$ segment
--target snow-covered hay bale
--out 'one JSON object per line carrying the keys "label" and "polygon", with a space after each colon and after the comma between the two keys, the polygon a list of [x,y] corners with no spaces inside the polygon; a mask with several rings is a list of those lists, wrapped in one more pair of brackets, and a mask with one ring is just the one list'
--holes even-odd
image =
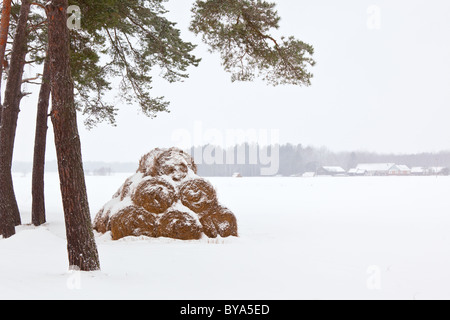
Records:
{"label": "snow-covered hay bale", "polygon": [[144,174],[144,176],[147,176],[152,175],[155,171],[155,159],[166,150],[162,149],[156,148],[145,155],[141,158],[137,172],[140,173]]}
{"label": "snow-covered hay bale", "polygon": [[192,179],[185,182],[180,186],[180,197],[182,204],[190,209],[196,213],[202,214],[217,205],[217,195],[215,190],[211,183],[204,179],[199,178],[195,179]]}
{"label": "snow-covered hay bale", "polygon": [[131,196],[131,187],[133,183],[133,179],[132,178],[128,178],[122,186],[118,195],[119,198],[120,196],[120,200],[123,201],[126,197]]}
{"label": "snow-covered hay bale", "polygon": [[171,210],[162,215],[159,221],[159,231],[158,233],[160,237],[166,237],[175,239],[186,240],[196,240],[201,238],[202,234],[202,227],[198,220],[188,213],[176,210]]}
{"label": "snow-covered hay bale", "polygon": [[200,218],[200,221],[203,227],[203,231],[205,235],[211,238],[216,238],[218,235],[222,237],[238,236],[238,231],[237,220],[234,214],[227,208],[221,205],[217,205],[211,209]]}
{"label": "snow-covered hay bale", "polygon": [[197,167],[192,157],[186,153],[182,150],[176,148],[172,148],[160,153],[155,157],[152,175],[155,176],[166,176],[170,177],[174,181],[179,182],[184,179],[188,176],[190,169],[195,175],[197,172]]}
{"label": "snow-covered hay bale", "polygon": [[109,220],[111,219],[109,217],[110,213],[104,208],[102,208],[97,214],[94,220],[94,230],[95,230],[101,233],[104,233],[110,230]]}
{"label": "snow-covered hay bale", "polygon": [[138,185],[132,196],[132,200],[135,205],[142,207],[148,211],[156,214],[160,214],[165,212],[175,202],[177,198],[175,188],[169,183],[163,179],[159,178],[146,178]]}
{"label": "snow-covered hay bale", "polygon": [[156,216],[142,208],[137,206],[130,206],[121,210],[110,219],[111,234],[114,241],[129,236],[138,236],[157,237],[157,227],[158,225]]}
{"label": "snow-covered hay bale", "polygon": [[234,214],[227,208],[223,206],[219,205],[214,209],[210,215],[218,233],[221,237],[238,236],[238,231],[237,220]]}
{"label": "snow-covered hay bale", "polygon": [[155,177],[160,176],[165,176],[169,177],[174,181],[179,182],[188,176],[191,171],[194,176],[197,172],[197,167],[192,157],[182,150],[177,148],[163,149],[156,148],[141,158],[137,172],[143,173],[146,176],[151,176]]}
{"label": "snow-covered hay bale", "polygon": [[94,221],[94,227],[98,232],[105,233],[110,231],[114,240],[129,236],[167,237],[185,240],[201,239],[203,233],[208,237],[214,238],[218,236],[226,237],[232,235],[237,237],[237,226],[236,219],[230,211],[219,205],[216,192],[211,183],[197,175],[197,168],[191,156],[176,147],[169,149],[155,149],[141,158],[137,172],[125,181],[113,197],[98,213]]}
{"label": "snow-covered hay bale", "polygon": [[211,216],[211,215],[206,214],[206,215],[201,216],[199,220],[202,225],[203,232],[207,237],[212,238],[217,238],[218,234],[217,229]]}

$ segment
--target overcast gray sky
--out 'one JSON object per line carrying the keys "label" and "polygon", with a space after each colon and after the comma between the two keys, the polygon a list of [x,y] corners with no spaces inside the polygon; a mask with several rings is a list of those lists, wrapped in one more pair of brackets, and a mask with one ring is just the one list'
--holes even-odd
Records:
{"label": "overcast gray sky", "polygon": [[[158,118],[151,120],[139,113],[136,107],[117,104],[120,109],[117,127],[102,125],[90,131],[85,130],[79,118],[84,160],[119,161],[138,161],[141,155],[156,147],[168,147],[174,144],[173,133],[183,129],[193,134],[200,123],[205,131],[214,130],[225,135],[226,130],[233,129],[279,130],[280,142],[328,147],[333,150],[361,150],[402,153],[445,150],[450,150],[450,2],[446,0],[371,1],[359,0],[275,0],[281,18],[281,29],[277,34],[292,35],[314,46],[317,66],[313,68],[314,78],[310,88],[290,86],[271,87],[259,81],[251,83],[231,83],[230,76],[222,70],[219,57],[208,53],[205,45],[187,30],[192,0],[170,0],[167,6],[171,11],[169,18],[179,23],[184,38],[199,45],[195,53],[204,59],[199,67],[190,69],[191,77],[183,83],[169,84],[162,81],[155,81],[153,96],[166,96],[171,103],[171,114],[160,114]],[[15,161],[31,161],[34,136],[34,126],[37,96],[33,95],[23,100],[20,116],[15,151]],[[48,160],[56,159],[50,125],[48,149]],[[38,90],[28,85],[29,90]]]}

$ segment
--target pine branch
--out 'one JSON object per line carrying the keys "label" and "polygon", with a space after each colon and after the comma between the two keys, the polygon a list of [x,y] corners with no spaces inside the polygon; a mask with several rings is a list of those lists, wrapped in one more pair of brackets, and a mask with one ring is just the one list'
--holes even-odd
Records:
{"label": "pine branch", "polygon": [[30,78],[22,79],[22,83],[29,83],[36,84],[38,83],[34,83],[31,81],[39,79],[42,75],[43,74],[37,74],[36,77]]}

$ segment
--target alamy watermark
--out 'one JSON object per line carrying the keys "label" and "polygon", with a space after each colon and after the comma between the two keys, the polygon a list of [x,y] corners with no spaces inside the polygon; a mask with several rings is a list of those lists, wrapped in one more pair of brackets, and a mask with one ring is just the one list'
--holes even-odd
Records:
{"label": "alamy watermark", "polygon": [[280,165],[280,159],[279,150],[280,134],[278,129],[233,129],[221,130],[213,128],[205,128],[202,122],[195,122],[193,130],[183,129],[175,130],[172,135],[172,142],[178,147],[184,149],[194,146],[200,146],[193,148],[193,156],[197,164],[218,165],[246,165],[261,165],[260,174],[264,176],[272,176],[278,173]]}
{"label": "alamy watermark", "polygon": [[81,271],[79,267],[75,266],[71,266],[69,269],[69,273],[68,277],[66,281],[66,285],[69,290],[81,290]]}
{"label": "alamy watermark", "polygon": [[81,10],[79,6],[75,5],[72,5],[67,8],[68,21],[67,19],[67,27],[71,30],[77,30],[81,29]]}
{"label": "alamy watermark", "polygon": [[381,274],[381,267],[380,267],[376,265],[371,265],[373,266],[369,266],[366,272],[369,275],[366,281],[366,285],[368,290],[374,291],[378,291],[382,290],[382,282],[381,284],[382,279]]}
{"label": "alamy watermark", "polygon": [[367,8],[367,13],[368,17],[367,18],[367,28],[370,30],[380,30],[381,28],[381,10],[380,6],[376,5],[372,5]]}

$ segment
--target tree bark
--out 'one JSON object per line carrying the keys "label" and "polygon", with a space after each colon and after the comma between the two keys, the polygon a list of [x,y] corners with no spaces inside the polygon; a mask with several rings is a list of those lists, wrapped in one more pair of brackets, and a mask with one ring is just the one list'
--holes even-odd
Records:
{"label": "tree bark", "polygon": [[27,35],[28,37],[27,23],[30,10],[30,0],[23,0],[21,6],[19,19],[14,39],[11,55],[11,60],[5,92],[5,99],[2,112],[2,122],[0,128],[0,226],[0,230],[5,238],[9,237],[15,234],[15,226],[21,223],[19,210],[15,196],[11,171],[14,145],[20,102],[23,96],[21,90],[25,58],[27,51]]}
{"label": "tree bark", "polygon": [[40,226],[46,222],[44,185],[45,161],[46,146],[48,126],[48,116],[49,100],[51,91],[50,78],[50,68],[49,57],[47,53],[44,65],[42,80],[38,101],[35,137],[32,180],[32,223],[36,226]]}
{"label": "tree bark", "polygon": [[74,85],[71,76],[69,46],[69,31],[67,25],[67,14],[68,0],[52,0],[46,4],[48,19],[48,32],[49,44],[48,51],[50,60],[52,108],[51,115],[54,131],[61,190],[64,210],[69,261],[70,267],[74,266],[83,271],[99,270],[100,266],[91,220],[84,174],[82,159],[80,138],[78,133],[76,109],[74,99]]}
{"label": "tree bark", "polygon": [[4,66],[4,59],[6,48],[7,42],[10,23],[11,5],[12,0],[4,0],[2,9],[0,27],[0,125],[1,123],[1,116],[3,105],[2,107],[1,90],[2,77]]}
{"label": "tree bark", "polygon": [[0,77],[3,71],[3,64],[6,48],[7,42],[10,23],[11,5],[12,0],[4,0],[3,3],[1,18],[0,29]]}

